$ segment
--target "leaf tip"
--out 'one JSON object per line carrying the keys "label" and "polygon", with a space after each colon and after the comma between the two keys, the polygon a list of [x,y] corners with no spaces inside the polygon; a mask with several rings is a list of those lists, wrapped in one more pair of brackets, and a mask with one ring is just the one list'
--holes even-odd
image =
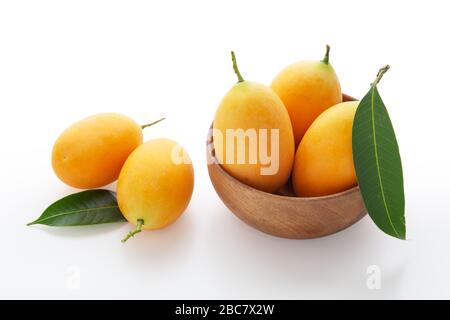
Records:
{"label": "leaf tip", "polygon": [[394,232],[386,231],[381,228],[379,228],[387,234],[397,239],[402,240],[406,240],[406,230],[398,230],[398,231],[394,229]]}

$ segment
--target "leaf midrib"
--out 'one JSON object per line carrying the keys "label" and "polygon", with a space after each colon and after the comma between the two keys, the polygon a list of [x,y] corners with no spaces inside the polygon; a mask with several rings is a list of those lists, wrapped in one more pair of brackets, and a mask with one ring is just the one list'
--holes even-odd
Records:
{"label": "leaf midrib", "polygon": [[37,220],[32,223],[33,224],[41,223],[41,222],[56,218],[67,215],[84,212],[88,212],[92,211],[109,209],[118,208],[118,205],[114,205],[112,206],[108,206],[93,208],[83,209],[65,212],[64,212],[47,217],[40,219]]}
{"label": "leaf midrib", "polygon": [[373,138],[376,163],[377,170],[379,183],[380,184],[381,192],[382,197],[384,206],[387,214],[388,220],[393,230],[397,236],[397,237],[401,237],[400,236],[393,223],[391,217],[389,209],[387,205],[386,199],[385,197],[383,183],[381,177],[381,171],[379,163],[376,134],[375,121],[374,108],[375,84],[372,88],[371,101],[371,108],[372,122]]}

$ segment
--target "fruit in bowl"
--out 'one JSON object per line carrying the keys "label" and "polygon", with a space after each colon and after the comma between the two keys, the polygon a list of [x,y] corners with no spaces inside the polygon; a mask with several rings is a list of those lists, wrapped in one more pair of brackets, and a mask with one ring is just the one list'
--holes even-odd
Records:
{"label": "fruit in bowl", "polygon": [[288,113],[283,103],[276,93],[269,87],[259,83],[247,81],[243,79],[238,69],[235,56],[232,51],[233,66],[239,80],[229,91],[222,100],[216,112],[213,127],[215,153],[223,168],[234,177],[240,181],[257,189],[269,192],[274,192],[283,186],[289,178],[292,168],[295,153],[293,132]]}
{"label": "fruit in bowl", "polygon": [[[233,65],[240,81],[227,93],[218,108],[208,140],[207,154],[209,175],[217,193],[230,210],[243,221],[259,230],[279,237],[302,239],[329,235],[352,225],[367,213],[356,180],[352,159],[352,122],[358,103],[355,99],[341,94],[339,80],[329,62],[329,46],[325,57],[322,61],[298,62],[283,70],[273,81],[271,87],[244,81],[240,74],[233,54]],[[268,128],[281,132],[278,142],[270,139],[257,139],[253,146],[250,133],[237,144],[244,150],[242,159],[225,157],[223,145],[228,145],[227,139],[236,137],[224,134],[228,129],[259,130]],[[272,177],[261,173],[262,162],[250,164],[252,147],[258,150],[270,150],[269,155],[279,154],[280,170]],[[292,157],[296,145],[298,147],[293,162]],[[233,156],[238,151],[234,143]]]}

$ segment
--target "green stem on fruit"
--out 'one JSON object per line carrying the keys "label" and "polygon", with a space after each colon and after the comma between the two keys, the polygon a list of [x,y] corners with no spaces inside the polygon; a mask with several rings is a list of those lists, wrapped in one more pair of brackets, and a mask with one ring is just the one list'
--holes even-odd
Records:
{"label": "green stem on fruit", "polygon": [[391,66],[387,65],[380,69],[375,80],[371,85],[373,87],[375,87],[379,82],[383,76],[390,68],[390,67]]}
{"label": "green stem on fruit", "polygon": [[235,72],[238,78],[238,83],[243,82],[244,80],[238,68],[234,51],[231,51],[231,53],[233,65],[234,72]]}
{"label": "green stem on fruit", "polygon": [[122,243],[124,243],[130,238],[135,236],[136,234],[141,232],[142,231],[142,227],[144,224],[144,220],[142,219],[138,219],[137,222],[136,229],[131,231],[122,239]]}
{"label": "green stem on fruit", "polygon": [[142,125],[141,128],[144,129],[148,127],[152,126],[166,119],[164,118],[166,117],[162,118],[158,120],[148,124]]}
{"label": "green stem on fruit", "polygon": [[326,64],[329,64],[329,57],[330,47],[327,43],[326,48],[326,52],[324,58],[320,61]]}

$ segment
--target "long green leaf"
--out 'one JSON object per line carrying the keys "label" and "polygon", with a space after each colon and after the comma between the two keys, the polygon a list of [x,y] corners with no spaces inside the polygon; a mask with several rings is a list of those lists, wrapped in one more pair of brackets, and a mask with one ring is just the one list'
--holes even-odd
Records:
{"label": "long green leaf", "polygon": [[376,79],[369,91],[360,102],[354,120],[352,134],[353,158],[358,182],[367,211],[374,222],[383,232],[400,239],[405,239],[406,233],[404,210],[405,204],[404,195],[402,165],[398,146],[393,127],[386,108],[377,89],[377,85],[382,76],[390,67],[386,66],[380,70]]}
{"label": "long green leaf", "polygon": [[126,221],[119,209],[115,195],[113,192],[106,190],[89,190],[67,196],[55,202],[46,209],[38,219],[27,225],[41,224],[51,226],[74,226],[91,225],[123,221]]}

